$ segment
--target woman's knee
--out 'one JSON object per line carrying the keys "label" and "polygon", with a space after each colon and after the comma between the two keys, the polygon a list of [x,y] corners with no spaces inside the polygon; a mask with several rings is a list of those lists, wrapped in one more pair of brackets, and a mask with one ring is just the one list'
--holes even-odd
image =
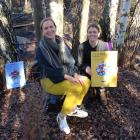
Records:
{"label": "woman's knee", "polygon": [[85,82],[83,86],[84,88],[88,89],[90,86],[91,82],[89,78],[85,76],[84,75],[84,80]]}

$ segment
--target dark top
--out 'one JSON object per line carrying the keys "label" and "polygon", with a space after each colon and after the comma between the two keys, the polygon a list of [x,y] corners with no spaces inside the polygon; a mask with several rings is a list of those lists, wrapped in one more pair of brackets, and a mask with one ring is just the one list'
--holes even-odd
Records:
{"label": "dark top", "polygon": [[[52,82],[56,83],[60,82],[64,80],[64,71],[60,70],[57,68],[56,69],[54,68],[47,62],[42,54],[40,47],[38,47],[36,51],[36,58],[38,62],[40,69],[40,77],[41,79],[44,78],[48,77]],[[59,53],[57,52],[56,52],[57,54]]]}
{"label": "dark top", "polygon": [[89,41],[85,41],[83,44],[84,48],[83,46],[83,55],[82,68],[82,72],[86,73],[85,72],[85,70],[87,66],[90,66],[91,68],[91,53],[92,51],[96,51],[97,46],[94,47],[96,48],[92,48],[90,44],[89,45]]}
{"label": "dark top", "polygon": [[[48,41],[50,42],[43,44],[44,48],[45,48],[46,48],[46,52],[45,49],[44,49],[42,53],[42,51],[40,47],[42,45],[40,42],[40,46],[37,48],[36,53],[36,58],[38,62],[40,69],[40,75],[41,79],[44,78],[48,77],[52,82],[56,83],[60,82],[64,80],[64,75],[67,74],[72,76],[75,74],[73,73],[78,73],[78,69],[75,65],[75,61],[71,53],[71,49],[65,44],[64,45],[64,51],[62,52],[60,52],[59,45],[52,44],[51,46],[48,45],[52,42]],[[55,61],[60,60],[62,67],[54,67],[54,65],[49,62]],[[51,51],[47,51],[48,48]],[[51,58],[51,59],[48,58],[52,57]],[[44,50],[45,52],[44,54]]]}

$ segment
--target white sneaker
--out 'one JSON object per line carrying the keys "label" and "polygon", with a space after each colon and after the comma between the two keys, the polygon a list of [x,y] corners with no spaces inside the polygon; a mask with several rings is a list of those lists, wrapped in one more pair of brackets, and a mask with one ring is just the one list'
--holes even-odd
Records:
{"label": "white sneaker", "polygon": [[66,117],[63,118],[63,120],[60,116],[60,114],[58,114],[56,120],[57,118],[57,122],[61,131],[63,131],[67,134],[71,133],[70,132],[70,129],[67,123]]}
{"label": "white sneaker", "polygon": [[82,110],[81,109],[77,107],[74,112],[72,112],[69,114],[66,115],[71,116],[75,116],[80,118],[84,118],[88,116],[88,113],[86,111]]}

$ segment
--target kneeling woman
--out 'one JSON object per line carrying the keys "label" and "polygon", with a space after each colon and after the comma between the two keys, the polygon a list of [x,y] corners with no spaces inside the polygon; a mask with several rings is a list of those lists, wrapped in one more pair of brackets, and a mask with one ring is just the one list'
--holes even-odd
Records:
{"label": "kneeling woman", "polygon": [[[97,24],[90,24],[87,30],[87,40],[81,44],[80,43],[79,50],[79,57],[78,64],[81,68],[81,70],[82,74],[87,76],[87,77],[91,78],[91,52],[98,51],[107,51],[112,50],[111,46],[106,42],[103,41],[99,39],[101,33],[101,29],[99,25]],[[97,87],[95,88],[98,94],[99,96],[100,94],[100,98],[103,104],[106,105],[107,103],[106,95],[105,92],[105,88],[103,87],[99,87],[97,88]]]}
{"label": "kneeling woman", "polygon": [[[69,50],[64,51],[66,47],[63,41],[63,39],[58,36],[56,36],[56,26],[54,22],[51,18],[47,18],[43,20],[42,21],[40,27],[41,27],[42,35],[41,42],[40,40],[39,46],[36,51],[36,58],[38,62],[40,67],[41,77],[41,84],[44,90],[52,94],[57,95],[65,95],[65,99],[62,108],[61,112],[57,115],[57,120],[60,130],[65,132],[66,134],[70,134],[70,129],[67,123],[66,117],[67,115],[72,116],[76,116],[82,118],[88,117],[88,113],[78,108],[77,105],[81,105],[83,99],[87,92],[90,85],[90,81],[87,77],[83,76],[80,75],[76,73],[76,68],[74,65],[75,62],[73,58],[68,51]],[[68,54],[69,56],[66,55]]]}

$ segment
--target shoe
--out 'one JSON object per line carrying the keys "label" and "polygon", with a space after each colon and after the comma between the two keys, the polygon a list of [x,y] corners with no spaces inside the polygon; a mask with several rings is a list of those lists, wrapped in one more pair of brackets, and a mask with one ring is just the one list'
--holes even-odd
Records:
{"label": "shoe", "polygon": [[74,111],[75,112],[70,112],[72,113],[66,115],[70,116],[75,116],[80,118],[84,118],[88,116],[88,113],[86,111],[82,110],[81,109],[77,107]]}
{"label": "shoe", "polygon": [[103,105],[107,105],[107,101],[106,94],[105,92],[100,92],[100,99]]}
{"label": "shoe", "polygon": [[70,133],[70,129],[67,123],[66,117],[65,116],[62,120],[62,116],[61,118],[60,114],[58,114],[56,120],[57,118],[57,122],[61,131],[66,132],[64,133],[69,134]]}

